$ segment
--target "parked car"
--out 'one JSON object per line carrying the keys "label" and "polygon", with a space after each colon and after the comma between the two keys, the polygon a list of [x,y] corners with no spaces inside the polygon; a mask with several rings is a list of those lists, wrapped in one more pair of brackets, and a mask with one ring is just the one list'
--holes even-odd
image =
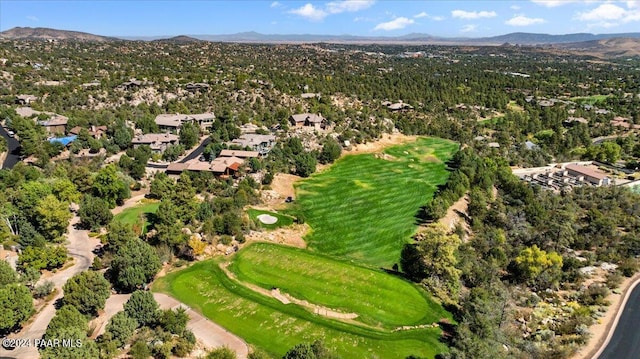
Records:
{"label": "parked car", "polygon": [[14,138],[15,136],[15,135],[14,131],[9,130],[8,133],[7,131],[9,137]]}

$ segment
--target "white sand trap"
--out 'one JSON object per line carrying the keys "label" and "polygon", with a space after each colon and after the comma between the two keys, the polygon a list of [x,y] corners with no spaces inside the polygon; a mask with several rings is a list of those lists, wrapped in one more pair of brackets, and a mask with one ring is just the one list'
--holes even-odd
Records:
{"label": "white sand trap", "polygon": [[261,214],[257,216],[257,219],[264,224],[275,224],[278,220],[278,218],[270,215],[268,214]]}

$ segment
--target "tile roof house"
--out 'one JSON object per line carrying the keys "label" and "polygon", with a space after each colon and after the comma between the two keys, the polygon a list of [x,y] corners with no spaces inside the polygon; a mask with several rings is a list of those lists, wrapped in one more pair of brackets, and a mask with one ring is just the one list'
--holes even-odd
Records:
{"label": "tile roof house", "polygon": [[159,128],[164,130],[177,131],[181,128],[184,123],[191,122],[198,124],[201,128],[205,128],[211,125],[215,119],[214,113],[203,113],[201,114],[161,114],[155,117],[155,122],[159,127]]}
{"label": "tile roof house", "polygon": [[299,127],[313,127],[316,129],[320,129],[324,128],[326,124],[326,119],[320,114],[316,114],[305,113],[301,114],[296,114],[291,116],[289,120],[292,126]]}
{"label": "tile roof house", "polygon": [[257,152],[264,155],[268,153],[273,147],[276,141],[276,137],[273,135],[247,134],[243,134],[238,138],[233,140],[228,144],[232,145],[236,145],[244,148],[248,147]]}
{"label": "tile roof house", "polygon": [[132,143],[135,149],[136,148],[142,145],[148,145],[153,152],[164,152],[168,146],[178,143],[179,139],[178,135],[166,133],[157,134],[159,133],[152,133],[150,134],[145,134],[136,136],[132,139]]}
{"label": "tile roof house", "polygon": [[223,177],[231,175],[236,175],[239,170],[244,163],[243,159],[233,156],[229,157],[218,157],[210,162],[204,162],[196,160],[193,160],[182,163],[173,163],[168,166],[166,172],[169,174],[178,174],[184,171],[205,172],[210,172],[216,175]]}
{"label": "tile roof house", "polygon": [[[90,129],[87,129],[89,135],[97,139],[101,138],[103,135],[107,130],[107,126],[96,126],[92,125]],[[73,128],[68,132],[74,135],[79,135],[83,127],[77,126]]]}

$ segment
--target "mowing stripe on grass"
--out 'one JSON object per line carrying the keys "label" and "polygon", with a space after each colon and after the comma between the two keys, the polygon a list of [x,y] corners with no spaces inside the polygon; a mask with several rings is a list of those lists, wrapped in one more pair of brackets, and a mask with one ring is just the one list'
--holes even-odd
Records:
{"label": "mowing stripe on grass", "polygon": [[458,143],[436,138],[420,138],[416,142],[388,148],[383,152],[391,157],[382,158],[374,154],[349,155],[340,159],[326,171],[313,175],[297,185],[297,199],[299,208],[314,231],[305,237],[310,249],[336,256],[343,256],[369,265],[389,267],[398,262],[402,246],[409,241],[416,228],[416,215],[420,207],[428,203],[439,185],[445,183],[449,175],[445,162],[451,158],[458,148]]}

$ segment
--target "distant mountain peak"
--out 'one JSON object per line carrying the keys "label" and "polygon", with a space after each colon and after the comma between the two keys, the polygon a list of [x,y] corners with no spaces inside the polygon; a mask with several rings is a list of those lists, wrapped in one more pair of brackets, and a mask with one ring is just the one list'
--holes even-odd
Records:
{"label": "distant mountain peak", "polygon": [[63,30],[38,27],[34,28],[28,27],[17,27],[1,32],[0,33],[0,39],[8,39],[15,40],[19,39],[42,40],[65,40],[88,41],[94,41],[99,42],[112,41],[117,40],[114,38],[96,35],[84,32]]}

